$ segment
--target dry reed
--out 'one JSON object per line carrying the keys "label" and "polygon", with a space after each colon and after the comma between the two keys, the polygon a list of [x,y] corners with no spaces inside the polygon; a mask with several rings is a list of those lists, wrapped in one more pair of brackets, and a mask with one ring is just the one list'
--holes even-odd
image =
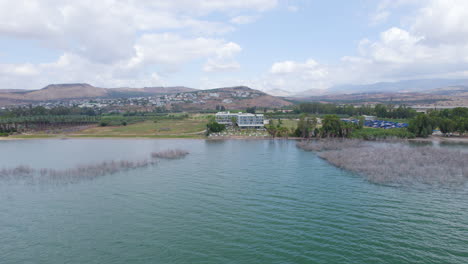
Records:
{"label": "dry reed", "polygon": [[27,183],[43,183],[47,182],[60,184],[61,183],[74,183],[85,180],[91,180],[101,176],[114,174],[125,171],[151,166],[157,163],[156,158],[167,159],[174,159],[181,158],[189,154],[187,151],[177,150],[168,150],[160,152],[156,152],[151,154],[152,159],[148,160],[130,161],[126,160],[116,161],[106,161],[95,164],[88,164],[80,165],[74,168],[66,169],[57,169],[47,168],[37,169],[22,165],[12,168],[6,168],[0,169],[0,180],[9,181],[23,181]]}
{"label": "dry reed", "polygon": [[0,169],[0,179],[5,180],[22,180],[29,183],[40,183],[44,182],[63,183],[73,183],[85,180],[91,180],[101,176],[113,174],[124,171],[134,169],[147,167],[156,163],[156,161],[152,160],[129,161],[124,160],[120,161],[107,161],[95,164],[82,165],[69,169],[54,169],[48,168],[36,169],[21,165],[17,167],[9,169]]}
{"label": "dry reed", "polygon": [[153,158],[168,159],[177,159],[182,158],[189,154],[189,152],[184,150],[176,149],[172,150],[167,150],[163,151],[150,153]]}
{"label": "dry reed", "polygon": [[362,140],[352,139],[321,139],[319,140],[307,141],[303,141],[296,144],[296,146],[304,150],[309,151],[321,151],[338,150],[346,148],[356,148],[361,147],[365,145]]}
{"label": "dry reed", "polygon": [[304,150],[322,151],[317,155],[338,167],[364,175],[371,182],[380,184],[397,185],[406,185],[419,183],[431,185],[442,185],[459,186],[464,184],[468,179],[468,153],[463,153],[457,150],[429,147],[413,147],[400,145],[396,146],[387,145],[383,147],[378,147],[370,145],[357,145],[360,147],[353,147],[354,143],[344,143],[339,149],[339,143],[335,142],[322,144],[327,147],[322,148],[315,146],[300,145]]}

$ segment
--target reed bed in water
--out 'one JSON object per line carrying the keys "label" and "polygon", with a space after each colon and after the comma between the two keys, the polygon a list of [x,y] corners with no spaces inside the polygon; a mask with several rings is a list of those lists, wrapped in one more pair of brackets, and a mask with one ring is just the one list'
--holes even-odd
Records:
{"label": "reed bed in water", "polygon": [[7,180],[22,180],[29,183],[45,182],[64,183],[72,183],[84,180],[91,180],[101,176],[113,174],[124,171],[134,169],[147,167],[156,163],[156,161],[154,160],[126,161],[124,160],[120,161],[108,161],[95,164],[81,165],[74,168],[66,169],[53,169],[49,168],[35,169],[24,165],[9,169],[0,169],[0,179]]}
{"label": "reed bed in water", "polygon": [[150,153],[153,158],[168,159],[177,159],[182,158],[189,154],[189,152],[184,150],[176,149],[172,150],[167,150],[163,151]]}
{"label": "reed bed in water", "polygon": [[297,143],[296,146],[307,151],[319,151],[338,150],[346,148],[355,148],[362,147],[366,144],[361,140],[353,139],[322,139],[318,140],[310,141],[305,141]]}
{"label": "reed bed in water", "polygon": [[[448,185],[455,186],[463,185],[468,179],[468,153],[463,153],[458,150],[454,150],[430,147],[415,147],[405,146],[400,144],[395,146],[376,147],[371,145],[362,144],[357,147],[353,146],[356,143],[346,143],[340,146],[338,141],[322,144],[327,147],[320,148],[316,146],[310,147],[302,145],[297,146],[307,150],[319,151],[318,156],[338,167],[364,175],[371,182],[380,184],[399,185],[405,185],[419,183],[433,185]],[[332,148],[327,145],[333,145]]]}
{"label": "reed bed in water", "polygon": [[10,181],[15,180],[23,181],[27,183],[43,183],[47,182],[52,183],[73,183],[85,180],[91,180],[101,176],[115,174],[124,171],[147,167],[156,164],[158,158],[163,158],[170,159],[181,158],[187,155],[188,151],[178,150],[169,150],[151,154],[152,159],[147,160],[147,159],[136,161],[120,160],[122,161],[105,161],[100,163],[80,165],[74,168],[66,169],[57,169],[47,168],[37,169],[22,165],[12,168],[6,168],[0,169],[0,180],[5,180]]}

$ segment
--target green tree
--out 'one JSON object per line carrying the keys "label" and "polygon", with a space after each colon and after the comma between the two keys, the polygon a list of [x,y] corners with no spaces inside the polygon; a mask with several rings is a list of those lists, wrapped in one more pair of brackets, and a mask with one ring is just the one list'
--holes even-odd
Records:
{"label": "green tree", "polygon": [[377,104],[374,109],[375,113],[377,117],[381,117],[383,118],[387,117],[388,113],[387,108],[385,105],[381,104]]}
{"label": "green tree", "polygon": [[342,128],[341,123],[342,123],[338,116],[334,115],[326,115],[322,121],[321,136],[322,137],[342,137],[341,132]]}
{"label": "green tree", "polygon": [[232,118],[231,116],[231,120],[232,126],[236,126],[237,122],[237,117],[233,116]]}
{"label": "green tree", "polygon": [[255,106],[253,107],[247,107],[246,112],[248,113],[255,114],[256,111],[256,107]]}
{"label": "green tree", "polygon": [[216,133],[224,131],[226,128],[224,124],[220,124],[215,121],[210,121],[206,126],[206,132],[208,136],[211,133]]}
{"label": "green tree", "polygon": [[317,123],[317,118],[314,116],[310,116],[306,114],[301,115],[301,116],[296,129],[294,133],[295,136],[305,138],[309,138],[313,136]]}
{"label": "green tree", "polygon": [[446,135],[455,131],[456,127],[456,123],[453,121],[447,118],[440,118],[437,123],[439,128],[442,133]]}
{"label": "green tree", "polygon": [[422,114],[418,114],[415,118],[410,121],[409,125],[408,130],[413,133],[418,137],[427,137],[432,134],[434,127],[434,122],[428,115],[421,113]]}

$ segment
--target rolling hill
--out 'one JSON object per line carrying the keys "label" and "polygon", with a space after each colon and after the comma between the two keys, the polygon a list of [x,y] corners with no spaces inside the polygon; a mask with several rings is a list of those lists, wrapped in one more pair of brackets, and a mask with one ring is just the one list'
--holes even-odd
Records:
{"label": "rolling hill", "polygon": [[38,90],[3,90],[0,94],[0,102],[23,103],[27,103],[43,101],[68,100],[75,99],[98,98],[122,98],[144,96],[150,96],[164,94],[169,94],[192,91],[196,89],[184,87],[156,87],[134,88],[100,88],[84,83],[75,83],[71,84],[52,84]]}
{"label": "rolling hill", "polygon": [[44,102],[65,101],[83,99],[109,99],[139,97],[170,97],[165,99],[170,104],[179,104],[184,109],[189,109],[193,110],[202,109],[211,109],[218,105],[222,105],[236,109],[240,109],[251,106],[266,107],[279,107],[292,104],[281,98],[272,96],[260,91],[243,86],[220,88],[205,90],[200,90],[181,86],[171,87],[118,88],[100,88],[84,83],[75,83],[73,84],[52,84],[38,90],[11,90],[0,93],[0,105],[29,104]]}

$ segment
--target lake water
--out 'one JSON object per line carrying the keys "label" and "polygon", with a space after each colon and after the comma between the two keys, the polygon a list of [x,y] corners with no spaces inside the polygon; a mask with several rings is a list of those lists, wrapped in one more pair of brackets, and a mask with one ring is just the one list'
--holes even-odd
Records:
{"label": "lake water", "polygon": [[151,152],[172,148],[182,148],[190,151],[190,155],[181,160],[162,160],[155,166],[122,172],[72,184],[24,184],[16,182],[0,182],[0,263],[264,263],[468,263],[468,188],[449,189],[439,188],[397,188],[371,184],[359,176],[331,166],[311,152],[305,152],[296,148],[294,141],[242,140],[219,141],[183,140],[78,139],[74,140],[44,140],[0,141],[0,167],[12,167],[23,164],[38,168],[68,168],[83,164],[125,159],[136,160],[148,158]]}

